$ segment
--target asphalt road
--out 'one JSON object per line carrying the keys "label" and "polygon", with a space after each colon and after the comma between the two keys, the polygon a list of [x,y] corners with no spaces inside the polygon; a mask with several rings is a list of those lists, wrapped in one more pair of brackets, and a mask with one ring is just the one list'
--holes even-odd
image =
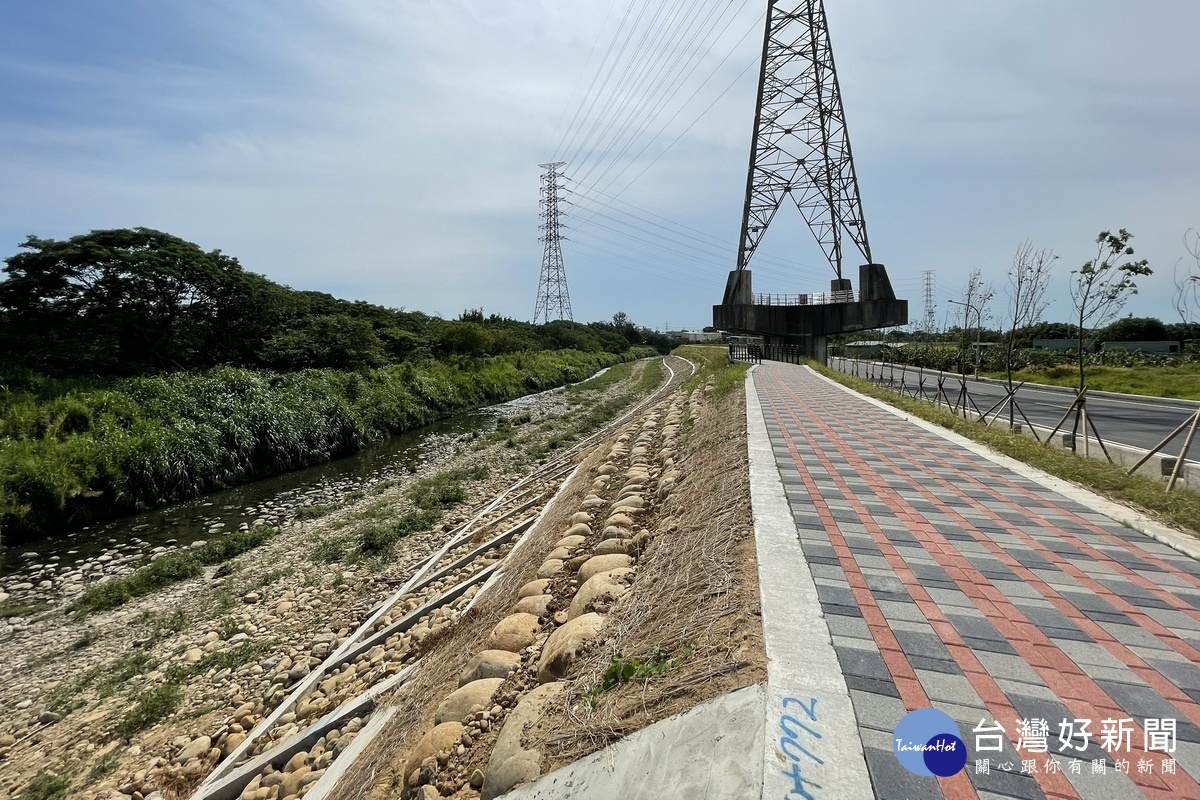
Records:
{"label": "asphalt road", "polygon": [[[1089,394],[1087,402],[1088,415],[1103,440],[1149,450],[1200,409],[1200,403],[1135,395]],[[924,394],[930,401],[937,395],[939,373],[931,370],[923,371],[880,363],[830,357],[829,367],[852,374],[857,362],[859,377],[867,378],[874,374],[874,380],[896,388],[903,384],[907,393]],[[1054,427],[1066,412],[1075,396],[1068,388],[1024,384],[1016,394],[1019,407],[1034,425],[1046,428]],[[1003,384],[968,377],[966,381],[967,392],[980,411],[987,412],[1004,398],[1006,390]],[[951,403],[959,402],[962,389],[959,375],[941,372],[944,379],[943,388]],[[1162,449],[1164,453],[1178,456],[1187,430]],[[1200,431],[1189,449],[1188,461],[1200,462]],[[1070,432],[1071,420],[1067,420],[1064,432]],[[1001,416],[1007,418],[1007,409]]]}

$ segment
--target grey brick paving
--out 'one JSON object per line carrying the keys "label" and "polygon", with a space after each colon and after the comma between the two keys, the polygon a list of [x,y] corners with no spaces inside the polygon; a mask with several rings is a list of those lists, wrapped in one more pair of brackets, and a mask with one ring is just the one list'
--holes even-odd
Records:
{"label": "grey brick paving", "polygon": [[[1184,555],[988,459],[855,397],[796,366],[765,364],[754,377],[803,553],[809,564],[854,708],[877,797],[952,798],[937,781],[908,773],[891,753],[893,728],[906,712],[927,705],[946,711],[957,723],[972,759],[957,780],[968,780],[980,798],[1038,798],[1075,792],[1081,797],[1137,797],[1164,789],[1174,797],[1200,797],[1200,583],[1200,565]],[[1001,753],[977,753],[972,730],[982,720],[1000,722],[1014,732],[1020,718],[1047,719],[1054,742],[1059,723],[1094,716],[1093,731],[1111,708],[1143,725],[1146,717],[1176,720],[1176,775],[1109,772],[1093,775],[1091,759],[1114,760],[1094,739],[1073,761],[1050,754],[1036,757],[1038,770],[1021,775],[1022,757],[1006,737]],[[1152,672],[1151,681],[1131,667],[1144,662]],[[979,756],[988,757],[990,770],[975,768]],[[1058,765],[1063,772],[1045,772],[1046,762]],[[851,580],[868,591],[851,591]]]}

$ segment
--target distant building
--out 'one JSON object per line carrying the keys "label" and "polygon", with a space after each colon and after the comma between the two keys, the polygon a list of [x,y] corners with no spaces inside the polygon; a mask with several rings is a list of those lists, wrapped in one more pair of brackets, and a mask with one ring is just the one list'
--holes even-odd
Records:
{"label": "distant building", "polygon": [[[1079,345],[1078,340],[1073,338],[1052,338],[1048,339],[1032,339],[1032,347],[1036,349],[1043,349],[1062,352],[1077,349]],[[1085,351],[1094,352],[1096,349],[1096,344],[1094,340],[1090,339],[1083,339],[1083,346]]]}
{"label": "distant building", "polygon": [[680,331],[676,332],[668,332],[667,335],[687,343],[721,343],[724,339],[724,333],[717,331],[710,332],[698,331]]}
{"label": "distant building", "polygon": [[1181,353],[1181,342],[1172,340],[1163,341],[1112,341],[1104,342],[1100,348],[1104,351],[1121,351],[1147,353]]}

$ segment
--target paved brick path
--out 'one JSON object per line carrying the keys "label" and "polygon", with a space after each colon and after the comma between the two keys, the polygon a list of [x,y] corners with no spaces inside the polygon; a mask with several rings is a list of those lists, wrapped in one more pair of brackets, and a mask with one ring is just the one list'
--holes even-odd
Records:
{"label": "paved brick path", "polygon": [[[753,376],[780,474],[852,700],[873,785],[879,798],[1094,798],[1155,797],[1200,799],[1200,563],[1021,475],[792,365],[763,364]],[[950,778],[919,777],[905,770],[892,753],[892,731],[906,712],[931,705],[955,718],[969,750],[966,769]],[[1146,736],[1164,742],[1160,720],[1176,720],[1174,752],[1145,751]],[[1104,728],[1128,731],[1128,744],[1101,738]],[[1076,720],[1091,720],[1086,747]],[[1003,725],[1004,735],[975,730],[983,721],[986,728]],[[1037,720],[1046,720],[1047,735],[1039,737]]]}

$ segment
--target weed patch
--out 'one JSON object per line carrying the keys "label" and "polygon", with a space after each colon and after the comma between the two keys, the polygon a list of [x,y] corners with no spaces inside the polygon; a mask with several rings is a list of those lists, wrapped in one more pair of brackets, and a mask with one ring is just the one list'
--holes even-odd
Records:
{"label": "weed patch", "polygon": [[348,551],[347,544],[340,538],[329,537],[320,542],[313,550],[311,556],[312,560],[317,563],[332,563],[345,560]]}
{"label": "weed patch", "polygon": [[322,504],[303,506],[296,510],[295,515],[296,519],[302,521],[309,521],[319,519],[326,516],[341,507],[341,504],[332,503],[328,504]]}
{"label": "weed patch", "polygon": [[138,697],[136,703],[122,718],[115,727],[115,733],[123,738],[129,738],[138,732],[156,724],[177,710],[182,701],[182,688],[172,683],[167,683],[141,693]]}
{"label": "weed patch", "polygon": [[82,636],[71,643],[68,649],[75,651],[85,649],[99,640],[101,635],[99,630],[95,628],[89,628]]}
{"label": "weed patch", "polygon": [[71,784],[70,779],[49,769],[42,769],[16,796],[16,800],[58,800],[66,795]]}
{"label": "weed patch", "polygon": [[655,648],[649,658],[644,661],[634,658],[627,658],[618,653],[614,655],[601,677],[600,682],[587,694],[593,702],[600,694],[634,680],[646,680],[664,673],[677,666],[691,654],[691,647],[683,646],[676,657],[672,657],[670,650],[660,646]]}
{"label": "weed patch", "polygon": [[116,752],[112,752],[97,760],[92,766],[87,775],[87,781],[90,785],[101,780],[115,772],[119,765],[119,757]]}
{"label": "weed patch", "polygon": [[7,601],[0,604],[0,619],[6,619],[18,617],[29,617],[46,610],[50,607],[47,603],[39,601],[18,602],[14,601]]}
{"label": "weed patch", "polygon": [[167,680],[172,683],[182,683],[195,676],[202,675],[212,670],[220,671],[226,668],[236,670],[275,648],[275,643],[271,641],[248,642],[226,650],[206,654],[193,664],[172,666],[167,672]]}
{"label": "weed patch", "polygon": [[463,502],[467,497],[464,482],[486,479],[489,473],[487,465],[478,464],[474,466],[449,470],[418,480],[407,490],[406,495],[418,508],[426,510],[442,509]]}
{"label": "weed patch", "polygon": [[388,555],[396,542],[406,536],[429,529],[440,519],[442,512],[424,509],[405,513],[391,521],[368,524],[361,529],[357,549],[357,555],[367,557],[382,557]]}
{"label": "weed patch", "polygon": [[127,576],[111,579],[88,589],[68,607],[69,611],[85,614],[117,607],[134,598],[145,595],[177,582],[199,576],[204,566],[222,563],[262,544],[277,532],[275,528],[259,527],[247,531],[234,533],[211,540],[199,547],[167,554],[159,557]]}

